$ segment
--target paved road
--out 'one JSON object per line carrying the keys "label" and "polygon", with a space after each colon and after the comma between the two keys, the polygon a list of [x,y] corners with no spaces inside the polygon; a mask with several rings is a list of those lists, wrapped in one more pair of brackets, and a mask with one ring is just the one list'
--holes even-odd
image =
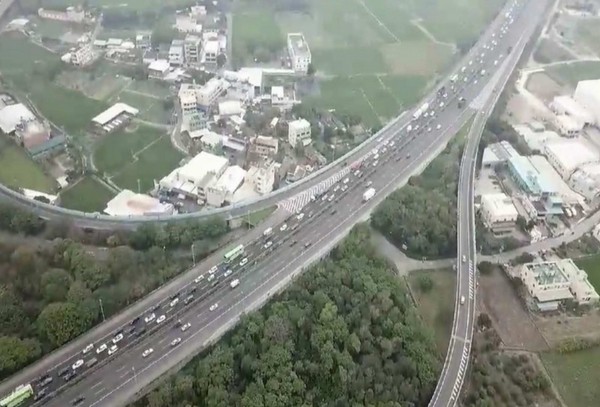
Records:
{"label": "paved road", "polygon": [[[412,123],[413,131],[401,130],[377,138],[377,153],[371,151],[359,173],[351,173],[330,188],[326,199],[308,203],[303,210],[305,217],[302,221],[291,219],[287,230],[275,234],[276,243],[273,251],[262,248],[264,241],[251,243],[260,236],[260,230],[246,238],[248,265],[231,267],[233,276],[223,276],[230,266],[221,263],[215,275],[220,276],[216,287],[199,281],[192,303],[185,305],[183,300],[189,296],[193,287],[192,280],[219,261],[216,257],[186,274],[106,323],[2,384],[0,391],[3,395],[20,383],[34,382],[36,393],[42,389],[35,380],[47,372],[53,379],[46,391],[53,392],[65,385],[64,376],[57,373],[62,370],[71,371],[70,366],[80,359],[87,363],[94,357],[100,360],[92,370],[82,366],[75,369],[81,381],[67,388],[46,404],[63,407],[79,395],[84,396],[83,406],[114,406],[124,404],[146,385],[193,355],[235,323],[240,315],[258,307],[271,295],[286,284],[308,264],[322,256],[346,234],[356,222],[366,217],[373,207],[412,175],[421,171],[442,150],[450,139],[485,101],[479,96],[486,78],[482,70],[489,72],[496,70],[495,61],[505,57],[507,44],[515,38],[511,33],[485,58],[473,57],[483,47],[481,42],[469,57],[471,62],[460,75],[456,93],[430,100],[435,109],[435,116],[422,117]],[[94,349],[84,356],[81,351],[92,342],[96,349],[122,331],[125,337],[118,342],[115,356],[108,357],[106,350],[96,355]],[[154,312],[158,318],[162,312],[168,319],[159,325],[153,321],[146,325],[143,321],[153,306],[159,306]],[[364,205],[361,199],[368,180],[377,191],[375,197]],[[193,324],[185,333],[172,327],[176,318]],[[459,93],[472,107],[457,109],[456,98]],[[232,291],[228,284],[235,276],[241,280],[241,285]],[[178,337],[182,338],[181,343],[171,349],[170,342]],[[150,347],[155,351],[146,358],[142,357],[142,352]],[[168,304],[178,295],[179,302],[171,308]],[[218,302],[218,308],[211,312],[206,308]],[[483,40],[489,42],[491,33],[487,33]],[[287,217],[280,211],[278,217]],[[289,246],[296,239],[299,243]]]}
{"label": "paved road", "polygon": [[545,5],[543,1],[532,0],[526,4],[513,23],[521,37],[515,46],[512,57],[504,62],[502,77],[498,76],[494,85],[494,79],[487,85],[495,86],[489,101],[476,118],[471,129],[461,162],[458,187],[457,216],[457,238],[458,250],[455,307],[451,336],[442,372],[430,403],[430,407],[454,407],[458,402],[469,362],[476,311],[477,262],[476,253],[474,194],[474,185],[478,147],[485,124],[500,94],[518,61],[523,50],[544,14]]}

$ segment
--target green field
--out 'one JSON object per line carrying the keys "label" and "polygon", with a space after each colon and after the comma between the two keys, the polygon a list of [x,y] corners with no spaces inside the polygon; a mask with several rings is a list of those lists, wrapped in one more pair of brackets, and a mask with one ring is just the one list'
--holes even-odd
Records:
{"label": "green field", "polygon": [[150,146],[138,155],[136,160],[126,166],[112,179],[118,186],[138,192],[138,179],[139,181],[140,192],[146,192],[154,187],[154,180],[158,180],[167,175],[176,168],[183,157],[181,153],[173,148],[169,137],[165,135]]}
{"label": "green field", "polygon": [[48,51],[32,43],[23,35],[16,33],[8,33],[0,35],[0,55],[3,55],[0,59],[0,72],[5,76],[9,76],[17,75],[25,77],[32,75],[37,71],[43,68],[51,66],[58,66],[61,64],[59,56]]}
{"label": "green field", "polygon": [[577,259],[575,261],[576,265],[587,272],[589,282],[593,285],[597,292],[600,292],[600,254]]}
{"label": "green field", "polygon": [[104,136],[97,144],[94,154],[94,162],[97,169],[101,172],[113,175],[120,171],[134,160],[134,156],[146,147],[162,136],[162,131],[146,126],[139,126],[133,132],[125,129]]}
{"label": "green field", "polygon": [[594,52],[596,55],[600,56],[600,44],[598,40],[600,37],[600,26],[597,19],[584,20],[580,19],[577,24],[577,29],[576,36],[578,44],[584,44],[588,47],[590,51]]}
{"label": "green field", "polygon": [[117,99],[119,102],[123,102],[138,109],[139,113],[138,117],[143,120],[156,123],[168,123],[169,117],[169,112],[164,109],[163,104],[163,99],[141,95],[124,90],[118,95]]}
{"label": "green field", "polygon": [[72,187],[65,190],[60,194],[61,202],[61,206],[66,208],[78,210],[86,212],[102,212],[105,208],[107,202],[116,195],[105,186],[91,177],[85,177]]}
{"label": "green field", "polygon": [[257,49],[261,49],[268,54],[264,55],[267,59],[270,51],[276,51],[284,46],[284,36],[276,22],[274,15],[267,10],[259,12],[251,11],[241,11],[233,15],[233,27],[234,25],[232,45],[234,64],[239,65],[251,59],[250,55]]}
{"label": "green field", "polygon": [[18,187],[35,190],[42,192],[51,193],[56,189],[57,185],[56,181],[44,173],[38,163],[32,160],[23,149],[10,141],[5,139],[4,136],[0,136],[0,183],[13,187]]}
{"label": "green field", "polygon": [[[452,270],[446,269],[439,270],[429,270],[413,272],[409,274],[408,279],[412,292],[417,302],[418,311],[427,325],[433,328],[438,349],[443,356],[446,352],[451,334],[455,295],[456,275]],[[422,292],[419,287],[418,281],[420,276],[429,276],[433,281],[433,288],[428,292]]]}
{"label": "green field", "polygon": [[593,348],[567,354],[551,353],[542,353],[540,356],[549,373],[552,380],[559,392],[566,405],[570,407],[588,407],[598,405],[598,400],[600,400],[600,387],[596,384],[598,369],[600,365],[600,347]]}
{"label": "green field", "polygon": [[570,86],[574,88],[580,80],[589,80],[598,79],[600,76],[600,62],[592,61],[583,61],[581,62],[567,63],[559,65],[556,65],[546,68],[545,71],[549,76],[561,84]]}

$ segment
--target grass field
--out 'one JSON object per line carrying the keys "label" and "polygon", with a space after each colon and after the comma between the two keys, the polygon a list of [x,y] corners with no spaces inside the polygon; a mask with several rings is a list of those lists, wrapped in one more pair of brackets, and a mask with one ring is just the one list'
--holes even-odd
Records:
{"label": "grass field", "polygon": [[593,255],[578,259],[574,262],[582,269],[585,270],[588,275],[589,282],[593,285],[597,292],[600,292],[600,255]]}
{"label": "grass field", "polygon": [[[442,269],[440,270],[430,270],[414,272],[408,275],[408,280],[412,293],[416,298],[418,310],[427,325],[433,328],[438,349],[441,355],[446,353],[451,333],[451,325],[452,325],[456,279],[455,273],[448,269]],[[433,288],[428,292],[423,292],[419,289],[418,278],[424,275],[429,276],[433,281]]]}
{"label": "grass field", "polygon": [[598,368],[600,365],[600,347],[595,347],[590,349],[567,354],[551,353],[542,353],[540,356],[549,373],[554,384],[558,390],[566,405],[570,407],[588,407],[598,405],[598,400],[600,400],[600,387],[596,384]]}
{"label": "grass field", "polygon": [[586,20],[580,19],[577,24],[577,29],[576,36],[578,44],[583,44],[591,51],[600,57],[600,44],[598,40],[600,37],[600,26],[597,19]]}
{"label": "grass field", "polygon": [[113,198],[115,194],[101,183],[90,177],[85,177],[71,188],[67,189],[60,194],[61,200],[61,206],[72,209],[88,212],[102,212],[105,208],[108,201]]}
{"label": "grass field", "polygon": [[137,116],[141,119],[156,123],[168,123],[170,113],[163,108],[163,99],[161,99],[142,95],[125,90],[118,94],[115,101],[123,102],[138,109],[140,114]]}
{"label": "grass field", "polygon": [[0,35],[0,55],[3,55],[0,59],[0,70],[4,76],[11,76],[15,75],[24,76],[29,76],[34,74],[35,70],[44,67],[58,65],[61,63],[58,56],[32,43],[24,36],[18,33],[7,33]]}
{"label": "grass field", "polygon": [[138,192],[138,179],[139,181],[140,192],[145,192],[153,188],[154,185],[153,180],[159,180],[164,176],[171,172],[178,164],[183,157],[180,152],[172,147],[169,136],[164,135],[137,156],[137,159],[126,166],[112,179],[118,186]]}
{"label": "grass field", "polygon": [[42,192],[52,193],[56,189],[57,185],[56,181],[44,173],[39,165],[29,157],[23,149],[0,136],[0,183],[13,187],[19,187],[36,190]]}
{"label": "grass field", "polygon": [[266,10],[260,12],[254,11],[242,11],[238,12],[233,15],[233,26],[234,26],[232,38],[233,60],[235,65],[240,65],[251,59],[250,56],[256,48],[262,48],[268,51],[275,51],[284,46],[284,36],[276,22],[274,14]]}
{"label": "grass field", "polygon": [[588,80],[600,78],[600,62],[590,61],[583,61],[581,62],[577,62],[552,66],[545,69],[545,72],[552,78],[561,84],[570,86],[574,88],[580,80]]}

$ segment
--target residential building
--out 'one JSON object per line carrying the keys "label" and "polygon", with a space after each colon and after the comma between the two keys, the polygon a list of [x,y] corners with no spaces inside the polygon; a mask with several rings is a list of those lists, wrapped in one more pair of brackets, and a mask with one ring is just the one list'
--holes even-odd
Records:
{"label": "residential building", "polygon": [[273,137],[261,136],[259,135],[254,138],[252,144],[252,152],[259,155],[266,157],[271,156],[275,156],[278,151],[278,146],[279,140]]}
{"label": "residential building", "polygon": [[217,34],[213,33],[205,33],[203,37],[203,45],[201,62],[207,64],[217,64],[217,58],[220,53],[220,46]]}
{"label": "residential building", "polygon": [[593,163],[584,164],[578,167],[578,169],[573,172],[568,181],[570,187],[576,192],[580,194],[589,202],[596,202],[600,196],[600,163],[595,162]]}
{"label": "residential building", "polygon": [[225,81],[219,78],[213,77],[207,83],[197,90],[197,99],[198,105],[202,108],[207,109],[211,106],[216,102],[218,97],[222,94],[225,89]]}
{"label": "residential building", "polygon": [[305,119],[298,119],[288,123],[288,140],[291,146],[295,148],[298,143],[300,143],[305,146],[311,143],[311,126],[309,122]]}
{"label": "residential building", "polygon": [[227,117],[236,115],[242,117],[244,116],[245,110],[242,105],[241,101],[237,100],[226,100],[218,104],[218,112],[221,117]]}
{"label": "residential building", "polygon": [[195,35],[188,34],[185,38],[184,43],[184,48],[185,60],[186,64],[196,64],[200,62],[201,58],[201,40],[199,36]]}
{"label": "residential building", "polygon": [[206,129],[208,125],[206,115],[202,112],[198,112],[194,114],[189,114],[182,117],[182,123],[181,130],[191,132]]}
{"label": "residential building", "polygon": [[182,13],[176,15],[176,21],[174,27],[176,30],[182,33],[202,33],[202,25],[197,23],[196,18],[187,14]]}
{"label": "residential building", "polygon": [[75,7],[71,6],[67,7],[65,11],[51,10],[47,10],[42,8],[38,9],[38,13],[39,17],[52,20],[79,24],[84,23],[86,19],[85,15],[85,11],[80,7]]}
{"label": "residential building", "polygon": [[189,84],[182,84],[182,85],[178,93],[179,100],[181,109],[184,116],[198,113],[198,102],[196,94],[196,89],[194,84],[190,87],[186,86]]}
{"label": "residential building", "polygon": [[287,43],[288,51],[291,62],[291,67],[296,73],[306,74],[311,63],[311,53],[308,45],[302,33],[288,33],[287,38]]}
{"label": "residential building", "polygon": [[579,269],[571,259],[563,259],[555,261],[541,262],[523,264],[520,268],[520,277],[528,292],[534,300],[539,311],[553,311],[558,309],[560,304],[566,301],[573,301],[580,305],[594,304],[598,302],[599,298],[598,294],[588,280],[587,274],[583,270]]}
{"label": "residential building", "polygon": [[586,80],[578,82],[573,98],[583,107],[588,111],[593,119],[593,124],[600,126],[600,80]]}
{"label": "residential building", "polygon": [[200,204],[206,203],[206,197],[207,189],[215,184],[227,168],[229,163],[227,158],[211,154],[203,151],[190,160],[187,164],[174,170],[159,182],[159,186],[164,189],[187,196],[196,200]]}
{"label": "residential building", "polygon": [[273,191],[275,180],[275,175],[277,171],[277,164],[273,161],[266,161],[257,166],[252,166],[248,171],[246,177],[246,181],[251,184],[256,192],[262,195],[268,194]]}
{"label": "residential building", "polygon": [[153,197],[143,194],[135,193],[129,190],[125,189],[118,193],[115,197],[108,202],[103,212],[109,215],[113,216],[130,217],[150,215],[171,215],[175,213],[175,207],[170,203],[164,203]]}
{"label": "residential building", "polygon": [[485,194],[481,196],[481,207],[480,211],[481,217],[485,225],[495,233],[510,231],[514,228],[518,215],[517,210],[510,197],[503,193],[496,193],[492,194]]}
{"label": "residential building", "polygon": [[246,176],[246,171],[240,167],[236,165],[227,168],[219,178],[214,185],[209,186],[206,191],[206,201],[207,205],[215,207],[220,207],[227,203],[233,203],[233,196],[236,191],[242,184]]}
{"label": "residential building", "polygon": [[202,129],[189,132],[189,136],[192,140],[197,141],[199,140],[203,145],[212,148],[219,147],[222,143],[222,136],[219,134],[210,130],[207,127]]}
{"label": "residential building", "polygon": [[174,39],[171,44],[168,55],[169,62],[171,66],[182,66],[185,61],[184,44],[183,40]]}
{"label": "residential building", "polygon": [[162,59],[158,59],[151,62],[148,67],[148,76],[149,78],[161,80],[164,79],[169,72],[170,68],[170,64],[169,61]]}
{"label": "residential building", "polygon": [[560,134],[565,137],[572,138],[577,137],[581,132],[584,126],[582,122],[568,115],[563,114],[561,115],[554,115],[554,123]]}
{"label": "residential building", "polygon": [[135,43],[136,48],[144,50],[149,49],[152,47],[152,36],[150,32],[145,32],[147,33],[137,33]]}
{"label": "residential building", "polygon": [[545,154],[551,164],[564,179],[568,180],[574,171],[581,165],[589,163],[598,162],[599,160],[598,154],[591,148],[582,144],[581,142],[574,140],[564,140],[548,143],[545,147]]}
{"label": "residential building", "polygon": [[90,64],[94,61],[95,57],[92,44],[90,43],[86,43],[81,46],[72,52],[71,53],[71,57],[70,62],[74,65],[79,67],[83,67]]}

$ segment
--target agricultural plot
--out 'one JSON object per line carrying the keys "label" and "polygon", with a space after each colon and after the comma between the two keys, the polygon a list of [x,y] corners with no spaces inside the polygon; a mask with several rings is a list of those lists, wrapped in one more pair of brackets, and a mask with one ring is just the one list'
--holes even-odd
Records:
{"label": "agricultural plot", "polygon": [[25,188],[35,190],[42,192],[51,193],[56,189],[57,185],[56,181],[44,173],[38,163],[32,160],[23,149],[16,145],[11,141],[6,139],[4,136],[0,136],[0,168],[3,168],[0,172],[0,183],[4,185],[16,188]]}
{"label": "agricultural plot", "polygon": [[574,62],[551,66],[546,68],[545,71],[551,78],[563,85],[566,85],[574,88],[580,80],[590,80],[600,78],[600,62],[594,61],[581,61],[579,62]]}
{"label": "agricultural plot", "polygon": [[115,101],[123,102],[138,109],[139,113],[138,117],[143,120],[156,123],[168,123],[169,117],[169,112],[164,107],[162,98],[153,97],[125,90],[118,94]]}
{"label": "agricultural plot", "polygon": [[85,177],[71,187],[60,193],[61,206],[66,208],[88,212],[102,212],[105,208],[107,202],[116,195],[103,184],[91,177]]}
{"label": "agricultural plot", "polygon": [[576,260],[576,264],[587,273],[589,282],[593,285],[596,291],[600,293],[600,255],[594,255],[585,257]]}

